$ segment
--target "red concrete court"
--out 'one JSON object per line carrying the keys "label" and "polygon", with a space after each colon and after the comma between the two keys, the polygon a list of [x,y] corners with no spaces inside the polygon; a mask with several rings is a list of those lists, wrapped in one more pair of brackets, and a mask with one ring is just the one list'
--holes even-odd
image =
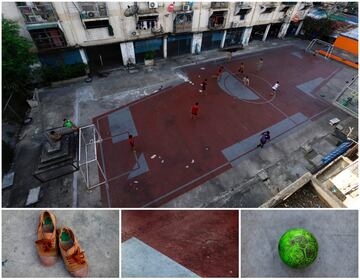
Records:
{"label": "red concrete court", "polygon": [[145,210],[135,211],[130,210],[126,211],[122,211],[122,242],[135,237],[165,255],[202,277],[238,277],[238,211],[168,211],[159,211]]}
{"label": "red concrete court", "polygon": [[[238,79],[243,78],[237,72],[241,61],[245,63],[245,73],[250,79],[250,87],[260,99],[253,101],[241,100],[230,95],[221,89],[216,79],[212,78],[220,64],[212,62],[185,67],[181,69],[195,85],[185,82],[177,86],[165,89],[158,93],[117,109],[129,108],[138,134],[135,138],[137,156],[144,155],[149,171],[129,180],[126,175],[109,181],[108,186],[102,186],[103,206],[108,207],[156,207],[182,194],[231,168],[231,164],[223,154],[223,150],[249,137],[257,136],[265,129],[288,118],[296,113],[300,113],[310,119],[318,116],[331,106],[316,95],[316,91],[342,68],[319,57],[315,57],[295,47],[283,47],[236,58],[232,61],[222,63],[227,71],[233,73]],[[105,167],[108,179],[116,176],[132,169],[135,163],[134,157],[126,141],[117,142],[103,141],[99,154],[102,158],[101,164]],[[95,117],[94,122],[103,138],[110,137],[108,116],[117,110]],[[311,96],[301,91],[297,86],[315,79],[321,81]],[[200,119],[190,120],[190,107],[195,102],[200,102]],[[207,96],[198,95],[200,84],[204,77],[208,78]],[[278,79],[280,83],[280,92],[274,97],[270,96],[272,86]],[[261,56],[264,60],[263,68],[257,73],[255,64]],[[161,158],[150,159],[153,154],[162,156]],[[257,148],[255,144],[247,153]]]}

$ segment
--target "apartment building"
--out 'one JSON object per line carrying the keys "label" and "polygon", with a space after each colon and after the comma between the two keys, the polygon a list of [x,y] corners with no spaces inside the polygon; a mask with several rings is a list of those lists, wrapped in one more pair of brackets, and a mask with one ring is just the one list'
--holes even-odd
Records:
{"label": "apartment building", "polygon": [[166,58],[191,53],[199,53],[207,50],[240,45],[246,46],[253,40],[266,40],[270,38],[283,38],[287,36],[297,36],[302,26],[303,20],[312,6],[311,2],[3,2],[3,17],[17,21],[20,25],[22,34],[27,37],[32,39],[38,51],[40,61],[45,64],[69,64],[81,62],[88,64],[93,71],[118,67],[129,62],[136,63],[143,63],[146,52],[152,51],[156,58]]}

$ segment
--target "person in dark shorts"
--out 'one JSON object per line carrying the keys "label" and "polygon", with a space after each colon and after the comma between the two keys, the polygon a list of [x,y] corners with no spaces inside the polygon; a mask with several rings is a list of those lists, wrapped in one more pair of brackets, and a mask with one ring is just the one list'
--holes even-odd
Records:
{"label": "person in dark shorts", "polygon": [[244,64],[245,63],[241,62],[240,67],[238,71],[239,71],[239,73],[243,74],[244,72]]}
{"label": "person in dark shorts", "polygon": [[196,103],[192,105],[191,110],[191,119],[196,119],[198,117],[199,111],[199,104],[197,101]]}
{"label": "person in dark shorts", "polygon": [[133,136],[130,134],[129,133],[128,140],[129,144],[133,152],[134,150],[135,152],[135,144]]}
{"label": "person in dark shorts", "polygon": [[216,78],[219,78],[223,72],[224,71],[224,67],[223,66],[219,66],[218,70],[217,71]]}
{"label": "person in dark shorts", "polygon": [[270,141],[271,137],[270,136],[270,131],[266,131],[261,134],[260,143],[256,146],[259,147],[263,148],[263,147],[266,143],[266,142]]}
{"label": "person in dark shorts", "polygon": [[205,80],[201,83],[201,89],[199,91],[200,93],[204,93],[206,96],[207,94],[206,90],[207,86],[207,79],[203,79]]}
{"label": "person in dark shorts", "polygon": [[278,80],[273,86],[272,89],[271,96],[272,96],[279,91],[280,84]]}

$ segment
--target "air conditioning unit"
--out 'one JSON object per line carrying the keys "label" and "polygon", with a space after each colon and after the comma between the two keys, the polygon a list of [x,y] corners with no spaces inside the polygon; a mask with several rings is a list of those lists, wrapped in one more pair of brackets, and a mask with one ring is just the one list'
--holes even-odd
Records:
{"label": "air conditioning unit", "polygon": [[190,11],[191,10],[191,6],[189,5],[183,5],[182,8],[183,11]]}
{"label": "air conditioning unit", "polygon": [[158,8],[159,6],[158,2],[149,2],[149,8],[152,9]]}
{"label": "air conditioning unit", "polygon": [[87,11],[86,15],[87,15],[88,18],[94,18],[95,16],[95,11]]}

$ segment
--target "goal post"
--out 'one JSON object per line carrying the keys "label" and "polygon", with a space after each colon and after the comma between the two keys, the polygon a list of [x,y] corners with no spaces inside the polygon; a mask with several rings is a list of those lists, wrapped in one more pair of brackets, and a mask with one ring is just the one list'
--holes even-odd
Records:
{"label": "goal post", "polygon": [[98,187],[107,182],[106,174],[104,168],[100,163],[98,159],[99,155],[97,149],[97,145],[101,145],[103,140],[100,134],[94,124],[93,124],[79,128],[79,170],[85,182],[86,186],[88,190]]}
{"label": "goal post", "polygon": [[112,174],[110,178],[106,172],[106,164],[109,165],[109,162],[105,163],[106,154],[103,154],[103,145],[108,145],[120,136],[127,139],[129,132],[125,131],[110,136],[106,138],[102,138],[95,124],[84,126],[79,128],[79,143],[78,162],[79,170],[85,182],[87,189],[90,190],[128,175],[132,172],[135,172],[141,168],[136,152],[133,153],[134,159],[132,168],[128,169],[122,170],[117,174]]}

